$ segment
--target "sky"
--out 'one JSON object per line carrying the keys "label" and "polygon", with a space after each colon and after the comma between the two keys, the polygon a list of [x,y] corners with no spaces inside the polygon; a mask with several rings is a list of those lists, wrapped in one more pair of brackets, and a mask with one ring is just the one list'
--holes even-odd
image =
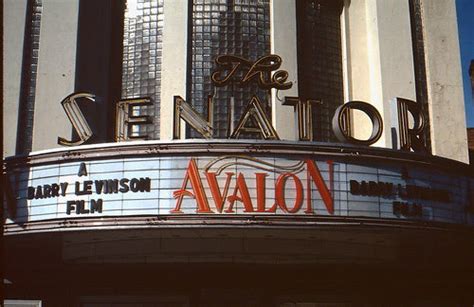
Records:
{"label": "sky", "polygon": [[458,23],[458,27],[460,40],[462,69],[464,86],[464,90],[466,113],[467,127],[474,127],[474,99],[472,95],[471,84],[469,76],[469,69],[470,61],[474,59],[474,0],[456,0]]}

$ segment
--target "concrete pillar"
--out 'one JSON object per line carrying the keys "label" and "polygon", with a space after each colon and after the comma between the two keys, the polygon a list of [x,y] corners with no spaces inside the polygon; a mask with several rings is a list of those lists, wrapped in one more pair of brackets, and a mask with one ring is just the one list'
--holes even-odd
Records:
{"label": "concrete pillar", "polygon": [[[186,99],[187,59],[188,19],[188,1],[164,0],[164,19],[163,42],[162,60],[161,89],[160,140],[171,140],[173,136],[173,97],[178,95]],[[180,133],[183,137],[185,133]],[[182,125],[183,129],[186,126]]]}
{"label": "concrete pillar", "polygon": [[[369,59],[367,52],[368,44],[368,26],[366,22],[367,15],[366,10],[366,0],[356,0],[352,1],[347,1],[343,11],[344,23],[344,28],[345,46],[342,47],[345,51],[346,59],[344,68],[346,68],[347,82],[346,90],[349,92],[344,94],[348,100],[360,100],[370,102],[371,100],[370,88]],[[359,136],[361,134],[366,134],[362,131],[370,128],[361,125],[357,125],[355,133]]]}
{"label": "concrete pillar", "polygon": [[79,7],[79,0],[43,0],[43,11],[41,25],[38,72],[35,101],[34,127],[33,134],[33,151],[58,147],[57,140],[58,136],[69,139],[71,138],[72,127],[60,103],[62,99],[74,92],[75,76],[77,31]]}
{"label": "concrete pillar", "polygon": [[467,135],[465,118],[463,86],[457,23],[455,0],[446,0],[442,1],[424,0],[422,4],[422,14],[423,18],[427,83],[429,105],[432,153],[435,155],[453,159],[468,163]]}
{"label": "concrete pillar", "polygon": [[27,0],[4,0],[3,24],[4,42],[3,46],[4,50],[3,65],[3,93],[4,97],[3,116],[4,125],[3,130],[3,140],[4,144],[3,153],[4,157],[14,155],[15,151],[17,132],[17,126],[20,96],[20,91],[22,71],[23,48],[25,27],[25,21],[27,6]]}
{"label": "concrete pillar", "polygon": [[298,140],[298,132],[296,128],[296,115],[292,106],[282,106],[285,96],[298,96],[298,87],[297,78],[298,74],[297,65],[297,39],[296,8],[296,0],[273,0],[271,3],[270,25],[271,31],[271,53],[279,55],[284,60],[280,69],[285,70],[290,74],[288,80],[294,83],[290,89],[278,91],[272,88],[272,123],[275,129],[282,140]]}
{"label": "concrete pillar", "polygon": [[[348,66],[351,70],[347,72],[349,93],[347,96],[352,100],[362,100],[374,105],[380,113],[384,122],[384,132],[381,138],[374,146],[391,147],[390,122],[390,109],[394,107],[390,102],[394,97],[401,97],[416,100],[410,20],[408,1],[390,0],[379,1],[375,0],[351,0],[345,10],[345,34],[348,51],[347,56]],[[356,136],[366,138],[370,135],[371,127],[370,121],[361,114],[354,114],[354,128]]]}

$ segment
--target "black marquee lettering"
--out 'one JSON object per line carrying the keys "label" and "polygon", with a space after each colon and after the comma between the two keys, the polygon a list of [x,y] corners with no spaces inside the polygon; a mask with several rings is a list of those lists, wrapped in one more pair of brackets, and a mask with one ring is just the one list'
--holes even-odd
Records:
{"label": "black marquee lettering", "polygon": [[70,215],[72,210],[75,210],[76,201],[67,201],[66,207],[67,205],[66,214],[69,215]]}
{"label": "black marquee lettering", "polygon": [[37,186],[36,191],[34,198],[37,199],[42,199],[43,197],[42,186]]}
{"label": "black marquee lettering", "polygon": [[359,195],[360,193],[360,184],[355,180],[350,180],[350,193],[354,195]]}
{"label": "black marquee lettering", "polygon": [[84,180],[83,186],[84,184],[84,194],[92,194],[92,191],[91,190],[93,181],[89,180],[85,181]]}
{"label": "black marquee lettering", "polygon": [[55,183],[51,185],[51,196],[54,197],[59,197],[59,193],[60,187],[58,184]]}
{"label": "black marquee lettering", "polygon": [[83,176],[87,176],[88,173],[87,172],[86,164],[83,161],[80,165],[79,169],[78,174],[79,177]]}
{"label": "black marquee lettering", "polygon": [[96,213],[94,212],[101,213],[102,213],[103,201],[102,199],[94,200],[93,198],[90,203],[90,213]]}
{"label": "black marquee lettering", "polygon": [[139,190],[139,180],[135,178],[134,178],[130,180],[130,190],[133,192],[138,192]]}
{"label": "black marquee lettering", "polygon": [[27,199],[30,200],[34,199],[35,197],[35,193],[36,189],[35,188],[30,186],[29,188],[28,186],[27,195]]}
{"label": "black marquee lettering", "polygon": [[148,177],[144,178],[140,178],[140,192],[150,192],[151,188],[151,179]]}
{"label": "black marquee lettering", "polygon": [[67,189],[68,185],[68,183],[66,182],[62,183],[60,183],[61,191],[61,196],[65,196],[66,194]]}
{"label": "black marquee lettering", "polygon": [[48,198],[52,197],[51,194],[51,186],[49,185],[44,185],[44,198]]}
{"label": "black marquee lettering", "polygon": [[120,187],[119,191],[122,193],[126,193],[129,192],[129,188],[128,183],[130,180],[126,178],[122,178],[124,179],[121,179],[119,183],[120,183]]}
{"label": "black marquee lettering", "polygon": [[95,180],[96,193],[98,194],[102,194],[104,185],[104,181],[102,180]]}
{"label": "black marquee lettering", "polygon": [[107,194],[118,193],[118,186],[119,182],[118,179],[108,179],[106,182],[106,186],[105,193]]}

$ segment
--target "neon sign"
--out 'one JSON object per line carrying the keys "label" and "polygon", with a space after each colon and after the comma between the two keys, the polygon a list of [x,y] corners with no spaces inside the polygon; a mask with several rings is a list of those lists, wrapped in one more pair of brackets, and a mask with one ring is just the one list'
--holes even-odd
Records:
{"label": "neon sign", "polygon": [[[381,156],[386,162],[364,159],[356,161],[351,157],[337,154],[315,154],[311,148],[304,146],[305,151],[286,149],[284,155],[275,154],[271,151],[255,153],[243,143],[233,153],[223,156],[219,149],[214,153],[200,153],[189,155],[173,154],[140,154],[134,157],[99,156],[81,161],[68,161],[47,165],[21,165],[9,174],[8,181],[13,184],[7,203],[7,211],[11,221],[22,222],[90,216],[159,215],[192,215],[196,214],[232,216],[237,215],[287,215],[310,216],[314,215],[351,216],[403,219],[414,218],[429,221],[447,221],[457,223],[466,223],[472,196],[472,178],[445,171],[435,165],[415,164],[405,172],[406,160],[391,159]],[[144,151],[148,149],[146,144],[139,144]],[[24,174],[32,175],[25,181]],[[58,152],[58,160],[62,159]]]}
{"label": "neon sign", "polygon": [[[252,82],[262,89],[286,90],[292,87],[293,83],[288,81],[288,72],[279,69],[283,60],[278,55],[270,55],[259,58],[254,62],[237,56],[227,55],[220,55],[216,59],[217,70],[213,72],[211,78],[214,85],[220,87],[235,83],[239,86],[246,86]],[[384,125],[380,114],[375,107],[365,101],[350,101],[337,108],[332,120],[333,132],[339,141],[358,145],[369,146],[378,141],[382,134]],[[395,100],[398,117],[396,126],[398,146],[401,150],[427,153],[423,139],[423,133],[426,121],[419,105],[414,101],[397,97]],[[246,107],[235,129],[228,133],[230,139],[237,139],[244,135],[257,134],[264,140],[276,140],[280,139],[258,97],[254,95],[247,103]],[[207,139],[213,139],[213,114],[214,104],[212,95],[208,97],[208,113],[206,118],[197,112],[192,105],[179,96],[174,96],[173,101],[174,110],[173,123],[173,139],[181,139],[181,120]],[[152,99],[145,97],[122,100],[116,104],[116,118],[115,141],[125,141],[135,139],[146,139],[148,135],[137,135],[132,133],[133,127],[150,123],[152,119],[148,116],[140,115],[134,115],[133,109],[152,104]],[[74,93],[65,98],[61,103],[71,123],[78,135],[78,139],[70,141],[60,137],[57,143],[67,146],[82,145],[92,137],[93,132],[77,104],[77,100],[81,98],[91,101],[95,101],[95,96],[90,93]],[[312,115],[313,109],[318,107],[319,99],[305,99],[286,96],[282,105],[292,106],[297,116],[298,137],[300,141],[312,141]],[[354,110],[362,111],[368,116],[372,123],[372,131],[370,137],[366,140],[356,138],[352,130],[352,114]],[[409,118],[410,114],[414,120],[413,128],[409,124]]]}
{"label": "neon sign", "polygon": [[[314,214],[311,190],[313,184],[316,186],[328,213],[333,215],[334,211],[334,205],[330,189],[324,180],[316,163],[311,160],[305,160],[304,164],[306,167],[306,175],[305,186],[297,174],[290,172],[284,172],[279,175],[275,183],[274,192],[275,203],[267,206],[266,202],[266,178],[270,175],[266,172],[255,172],[255,177],[256,195],[251,195],[245,175],[241,172],[237,174],[230,172],[225,172],[225,183],[223,187],[219,187],[218,180],[218,172],[204,171],[205,178],[210,189],[214,206],[211,206],[207,195],[203,186],[202,179],[195,161],[191,159],[185,174],[181,189],[173,191],[174,197],[176,200],[176,206],[170,213],[183,213],[181,208],[184,197],[189,197],[195,199],[197,208],[196,213],[233,213],[235,202],[241,202],[244,207],[243,213],[274,213],[279,209],[286,213],[297,213],[303,208],[303,199],[306,199],[304,213],[309,214]],[[295,197],[293,204],[288,204],[285,197],[286,186],[291,184],[290,181],[294,185]],[[330,168],[330,187],[333,185],[332,180],[333,177],[332,162],[328,161]],[[234,188],[232,194],[230,194],[230,183],[235,174],[236,178]],[[251,200],[256,199],[256,204]]]}

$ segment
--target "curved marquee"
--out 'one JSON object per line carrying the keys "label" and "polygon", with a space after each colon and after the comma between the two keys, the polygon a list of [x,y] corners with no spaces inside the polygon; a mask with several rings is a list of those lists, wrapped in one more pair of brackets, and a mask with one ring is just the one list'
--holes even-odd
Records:
{"label": "curved marquee", "polygon": [[290,220],[305,216],[335,218],[366,218],[383,221],[442,222],[471,225],[470,209],[474,190],[474,180],[468,174],[466,165],[449,160],[381,149],[321,145],[316,143],[266,142],[194,142],[110,144],[44,152],[26,157],[18,157],[7,160],[8,187],[6,233],[27,230],[37,223],[48,221],[57,227],[66,221],[83,220],[105,221],[109,218],[137,216],[197,216],[204,220],[218,215],[222,219],[240,218],[244,216],[278,217]]}

